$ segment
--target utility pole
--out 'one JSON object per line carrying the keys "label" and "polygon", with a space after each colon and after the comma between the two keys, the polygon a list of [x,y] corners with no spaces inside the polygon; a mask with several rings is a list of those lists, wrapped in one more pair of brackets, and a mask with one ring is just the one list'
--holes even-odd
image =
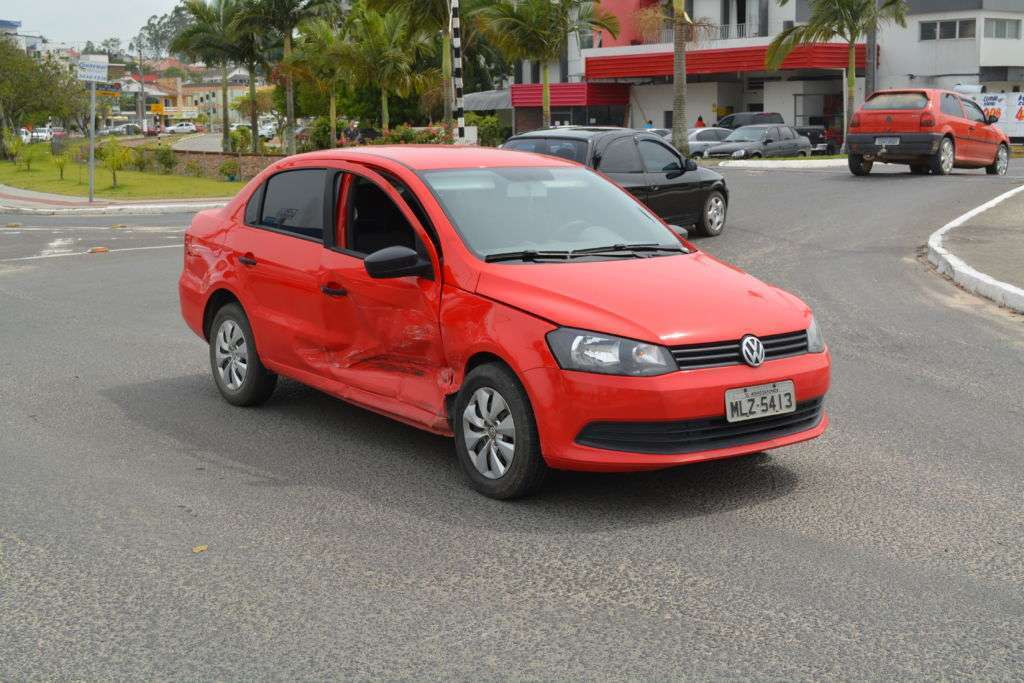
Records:
{"label": "utility pole", "polygon": [[94,202],[94,193],[95,185],[94,181],[95,169],[95,132],[96,110],[96,81],[90,81],[90,110],[89,133],[89,183],[88,200],[90,204]]}

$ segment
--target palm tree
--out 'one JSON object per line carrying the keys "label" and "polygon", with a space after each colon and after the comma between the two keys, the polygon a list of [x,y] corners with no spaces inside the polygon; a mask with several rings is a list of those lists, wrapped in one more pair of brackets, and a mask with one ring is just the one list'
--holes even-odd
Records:
{"label": "palm tree", "polygon": [[607,31],[613,36],[618,36],[619,26],[617,17],[601,9],[598,0],[497,0],[494,4],[482,7],[477,13],[482,28],[490,40],[504,52],[509,60],[518,61],[529,59],[540,62],[542,81],[542,120],[545,127],[551,126],[549,63],[558,60],[565,48],[570,33],[601,30]]}
{"label": "palm tree", "polygon": [[186,54],[192,59],[200,59],[208,65],[217,65],[221,66],[222,86],[222,149],[227,153],[231,149],[230,140],[228,98],[228,70],[235,33],[234,24],[242,7],[238,0],[184,0],[184,6],[192,21],[172,40],[170,48],[173,52]]}
{"label": "palm tree", "polygon": [[[238,27],[245,27],[256,33],[271,31],[279,33],[283,39],[283,61],[287,62],[291,58],[294,32],[300,24],[321,14],[331,11],[336,3],[331,0],[252,0],[247,10],[238,22]],[[295,126],[294,97],[294,80],[286,71],[285,80],[286,123],[284,134],[285,149],[288,154],[294,154],[295,150],[294,130]]]}
{"label": "palm tree", "polygon": [[[846,124],[852,118],[855,107],[856,61],[855,48],[859,37],[893,22],[905,28],[907,7],[905,0],[809,0],[809,18],[806,24],[797,25],[782,31],[770,44],[766,56],[766,67],[773,70],[778,68],[793,49],[799,45],[828,42],[836,38],[844,40],[848,46]],[[789,0],[778,0],[780,5],[785,5]]]}
{"label": "palm tree", "polygon": [[[236,20],[233,24],[233,40],[229,47],[229,55],[236,63],[244,65],[248,73],[249,103],[255,103],[257,99],[256,78],[258,68],[265,67],[268,62],[268,48],[275,42],[275,37],[269,32],[255,30],[252,26],[242,20],[246,11],[242,9],[236,16]],[[250,106],[249,111],[250,125],[252,133],[252,154],[259,154],[260,137],[258,133],[259,119],[259,113],[256,106]]]}
{"label": "palm tree", "polygon": [[687,81],[686,68],[687,50],[689,45],[699,43],[714,30],[715,26],[705,19],[693,20],[685,9],[685,0],[664,0],[673,28],[673,100],[672,143],[685,156],[689,156],[687,98]]}
{"label": "palm tree", "polygon": [[346,60],[350,51],[343,30],[321,17],[305,22],[300,28],[300,37],[290,59],[286,64],[286,72],[310,83],[322,94],[328,94],[330,126],[332,144],[337,142],[337,116],[336,109],[338,85],[349,72],[349,65]]}
{"label": "palm tree", "polygon": [[429,36],[413,27],[412,19],[398,7],[382,13],[357,5],[348,18],[349,40],[344,43],[341,58],[348,68],[351,82],[358,87],[379,88],[381,96],[381,118],[382,128],[387,129],[390,123],[388,110],[389,94],[405,96],[422,89],[428,76],[416,70],[416,60],[430,49]]}

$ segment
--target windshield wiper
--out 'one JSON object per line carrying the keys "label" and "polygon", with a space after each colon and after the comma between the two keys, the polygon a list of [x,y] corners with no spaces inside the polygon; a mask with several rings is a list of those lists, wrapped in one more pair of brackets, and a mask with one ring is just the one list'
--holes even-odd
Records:
{"label": "windshield wiper", "polygon": [[628,252],[632,253],[641,252],[661,252],[688,253],[690,252],[681,245],[665,245],[657,243],[635,243],[631,244],[619,244],[573,250],[570,254],[570,258],[577,256],[577,255],[612,254],[616,252]]}
{"label": "windshield wiper", "polygon": [[564,250],[548,251],[526,250],[520,250],[516,251],[502,252],[487,254],[484,258],[486,262],[494,262],[512,260],[535,261],[539,259],[559,259],[564,260],[570,258],[570,252]]}

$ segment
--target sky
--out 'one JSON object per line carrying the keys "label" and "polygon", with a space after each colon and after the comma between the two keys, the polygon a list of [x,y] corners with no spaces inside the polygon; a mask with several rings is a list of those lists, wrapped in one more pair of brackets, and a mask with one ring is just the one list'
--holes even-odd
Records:
{"label": "sky", "polygon": [[80,48],[88,39],[96,43],[108,37],[119,37],[125,47],[151,15],[168,13],[173,7],[176,0],[1,0],[0,5],[0,19],[22,21],[21,32],[32,35],[41,34],[51,41],[69,43]]}

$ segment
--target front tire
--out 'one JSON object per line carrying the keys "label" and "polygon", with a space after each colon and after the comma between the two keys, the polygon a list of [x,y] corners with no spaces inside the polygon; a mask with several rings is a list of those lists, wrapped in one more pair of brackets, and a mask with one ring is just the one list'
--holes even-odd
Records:
{"label": "front tire", "polygon": [[717,191],[711,191],[705,201],[700,222],[697,226],[699,234],[710,237],[719,235],[724,230],[727,213],[727,204],[723,194]]}
{"label": "front tire", "polygon": [[258,354],[250,324],[241,306],[236,303],[228,303],[219,310],[211,323],[209,347],[211,370],[216,384],[225,400],[236,406],[253,406],[265,402],[275,390],[278,376],[266,369]]}
{"label": "front tire", "polygon": [[488,363],[474,369],[467,375],[454,404],[453,423],[458,460],[471,486],[483,495],[497,499],[512,499],[527,495],[539,489],[546,478],[549,470],[541,454],[540,443],[533,412],[527,394],[514,374],[504,364]]}
{"label": "front tire", "polygon": [[1005,175],[1008,167],[1009,155],[1009,148],[1004,144],[1000,144],[995,158],[992,164],[986,167],[986,173],[990,175]]}
{"label": "front tire", "polygon": [[848,167],[852,174],[856,176],[866,176],[871,172],[873,165],[873,161],[867,160],[861,154],[848,154]]}
{"label": "front tire", "polygon": [[948,175],[952,172],[955,162],[955,147],[952,139],[948,137],[944,137],[941,141],[937,153],[929,158],[928,164],[932,173],[936,175]]}

